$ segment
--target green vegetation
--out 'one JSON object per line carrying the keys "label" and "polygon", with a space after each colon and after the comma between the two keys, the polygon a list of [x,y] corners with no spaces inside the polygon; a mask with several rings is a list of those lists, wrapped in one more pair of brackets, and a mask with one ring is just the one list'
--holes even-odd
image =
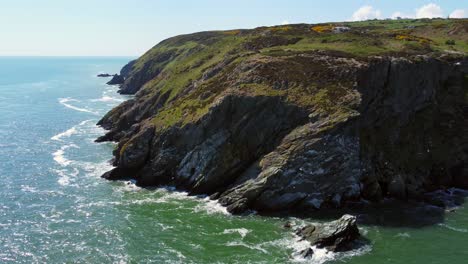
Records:
{"label": "green vegetation", "polygon": [[[371,56],[401,56],[436,53],[466,54],[468,50],[468,19],[402,19],[400,20],[379,20],[311,25],[303,24],[269,27],[261,27],[250,30],[237,30],[204,32],[174,37],[161,42],[141,57],[136,63],[132,72],[133,77],[147,74],[151,76],[140,92],[139,99],[145,100],[164,95],[168,98],[152,120],[158,129],[163,129],[175,124],[183,125],[197,120],[206,113],[214,100],[227,93],[244,93],[248,95],[282,96],[291,102],[311,109],[317,113],[346,117],[353,114],[352,106],[339,105],[338,99],[345,96],[356,96],[351,94],[351,83],[345,83],[341,80],[326,80],[328,68],[321,65],[310,65],[310,61],[303,61],[300,56],[315,53],[333,55],[361,60]],[[280,89],[274,88],[285,81],[287,75],[288,89]],[[346,29],[337,33],[336,27]]]}
{"label": "green vegetation", "polygon": [[455,41],[453,40],[447,40],[446,43],[446,45],[455,45]]}

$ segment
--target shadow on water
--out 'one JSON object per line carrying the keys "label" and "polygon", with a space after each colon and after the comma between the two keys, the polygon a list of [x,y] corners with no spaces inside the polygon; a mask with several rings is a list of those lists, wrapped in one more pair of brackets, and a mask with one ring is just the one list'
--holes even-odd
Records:
{"label": "shadow on water", "polygon": [[[315,211],[295,209],[291,211],[278,213],[258,212],[258,215],[284,218],[285,222],[289,217],[295,217],[307,220],[332,221],[341,218],[344,214],[348,214],[356,216],[360,225],[372,225],[388,227],[397,227],[420,228],[443,223],[446,215],[456,211],[458,207],[462,206],[466,201],[468,197],[468,190],[453,188],[444,190],[440,190],[425,194],[422,200],[416,200],[404,201],[393,199],[386,199],[378,203],[365,201],[353,202],[348,202],[341,208],[332,208],[322,209]],[[176,187],[151,187],[147,186],[143,188],[149,190],[165,189],[170,192],[177,191]],[[134,179],[128,179],[126,184],[135,184]],[[198,195],[199,198],[206,198],[206,195]]]}
{"label": "shadow on water", "polygon": [[375,225],[389,227],[399,227],[420,228],[443,223],[446,215],[457,210],[458,207],[464,204],[468,196],[468,190],[453,189],[441,190],[426,194],[423,200],[419,201],[401,201],[390,199],[386,199],[380,203],[360,202],[349,202],[343,208],[337,209],[323,209],[313,212],[297,211],[279,215],[275,215],[280,217],[293,216],[300,218],[313,220],[326,221],[336,220],[345,214],[350,214],[358,217],[358,224],[365,225]]}

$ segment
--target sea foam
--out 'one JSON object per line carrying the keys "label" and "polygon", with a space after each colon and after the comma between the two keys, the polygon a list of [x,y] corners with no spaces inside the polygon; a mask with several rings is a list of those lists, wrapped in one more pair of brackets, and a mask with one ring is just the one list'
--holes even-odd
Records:
{"label": "sea foam", "polygon": [[95,102],[122,102],[125,100],[121,99],[115,98],[108,96],[104,95],[104,96],[98,99],[93,99],[90,101]]}
{"label": "sea foam", "polygon": [[59,101],[59,103],[70,109],[71,109],[82,112],[90,113],[96,115],[98,115],[99,114],[88,109],[82,108],[77,107],[70,104],[68,103],[71,102],[80,102],[79,100],[70,98],[60,98]]}
{"label": "sea foam", "polygon": [[92,120],[86,120],[84,121],[83,121],[77,125],[72,127],[69,129],[63,132],[53,136],[52,138],[51,136],[51,140],[59,141],[63,141],[62,138],[67,137],[69,137],[73,135],[78,133],[78,127],[82,126],[91,121]]}
{"label": "sea foam", "polygon": [[223,234],[229,234],[238,233],[241,237],[242,238],[243,238],[251,231],[245,228],[236,228],[234,229],[225,229],[223,232]]}
{"label": "sea foam", "polygon": [[60,165],[64,167],[70,165],[72,161],[65,158],[64,153],[65,155],[65,150],[67,150],[69,148],[79,148],[79,147],[73,144],[69,144],[71,145],[66,145],[61,147],[60,149],[56,151],[52,154],[53,156],[54,161],[55,161]]}

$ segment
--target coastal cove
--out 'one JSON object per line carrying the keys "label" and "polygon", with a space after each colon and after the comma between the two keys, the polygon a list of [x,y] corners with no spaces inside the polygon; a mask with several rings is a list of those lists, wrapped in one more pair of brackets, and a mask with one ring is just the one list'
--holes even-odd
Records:
{"label": "coastal cove", "polygon": [[[110,182],[100,178],[101,174],[112,168],[109,163],[114,145],[110,143],[93,143],[96,138],[103,135],[104,131],[95,125],[105,113],[129,97],[117,94],[117,87],[105,85],[106,80],[95,76],[101,72],[116,72],[132,58],[4,58],[0,59],[0,69],[4,77],[0,81],[0,115],[4,117],[0,123],[0,156],[4,158],[0,166],[0,241],[0,262],[5,263],[40,263],[44,262],[113,263],[157,262],[162,263],[291,263],[305,261],[293,255],[305,246],[289,231],[282,227],[287,220],[297,225],[307,222],[316,222],[324,219],[265,217],[256,215],[236,216],[230,214],[215,201],[166,188],[144,189],[137,187],[131,182]],[[316,253],[310,263],[336,262],[356,263],[460,263],[468,258],[465,244],[468,234],[468,209],[464,203],[453,212],[444,214],[429,225],[413,227],[405,223],[397,225],[385,225],[387,218],[401,218],[391,211],[381,216],[381,224],[360,225],[361,232],[371,243],[360,250],[344,254]]]}

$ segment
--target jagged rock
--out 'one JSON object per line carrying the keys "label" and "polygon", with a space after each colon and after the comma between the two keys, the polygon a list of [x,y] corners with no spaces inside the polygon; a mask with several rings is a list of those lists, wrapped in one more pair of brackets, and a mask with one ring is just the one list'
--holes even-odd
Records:
{"label": "jagged rock", "polygon": [[125,80],[130,75],[134,68],[134,66],[137,60],[132,60],[123,67],[120,72],[120,76],[122,76]]}
{"label": "jagged rock", "polygon": [[[352,249],[351,243],[360,237],[359,230],[356,223],[356,216],[344,215],[338,220],[323,224],[309,225],[297,230],[296,233],[301,238],[310,242],[312,246],[316,246],[318,248],[325,248],[331,251],[344,251]],[[307,256],[311,254],[309,251],[306,251]]]}
{"label": "jagged rock", "polygon": [[290,221],[286,222],[283,226],[283,228],[288,229],[292,228],[292,223]]}
{"label": "jagged rock", "polygon": [[154,134],[154,127],[146,127],[145,129],[134,136],[129,140],[120,148],[120,152],[118,156],[119,159],[118,163],[121,168],[129,169],[130,168],[138,168],[144,165],[148,157],[150,151],[151,141]]}
{"label": "jagged rock", "polygon": [[97,77],[108,77],[115,76],[107,73],[101,73],[103,74],[98,74]]}
{"label": "jagged rock", "polygon": [[312,258],[313,254],[314,254],[314,250],[313,249],[309,247],[310,248],[307,248],[303,250],[299,253],[302,258],[307,259]]}
{"label": "jagged rock", "polygon": [[124,78],[121,76],[117,74],[115,74],[112,79],[108,82],[106,83],[109,85],[119,85],[124,83]]}

